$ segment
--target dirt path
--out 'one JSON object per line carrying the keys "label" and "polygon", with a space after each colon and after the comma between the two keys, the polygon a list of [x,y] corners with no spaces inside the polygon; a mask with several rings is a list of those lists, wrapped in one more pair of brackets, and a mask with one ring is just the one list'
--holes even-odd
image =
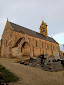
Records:
{"label": "dirt path", "polygon": [[16,75],[21,79],[19,81],[13,84],[12,82],[10,85],[64,85],[64,71],[56,72],[50,72],[44,71],[38,68],[31,67],[22,65],[18,63],[14,63],[15,60],[13,59],[0,58],[0,63],[12,72],[16,74],[14,75]]}

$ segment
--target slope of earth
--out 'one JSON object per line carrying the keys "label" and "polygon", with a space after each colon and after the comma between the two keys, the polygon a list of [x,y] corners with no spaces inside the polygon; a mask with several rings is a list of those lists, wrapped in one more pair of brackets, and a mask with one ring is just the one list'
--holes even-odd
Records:
{"label": "slope of earth", "polygon": [[0,64],[1,64],[7,68],[9,70],[19,77],[20,79],[18,82],[14,83],[10,83],[10,85],[64,85],[64,71],[52,72],[44,71],[39,68],[36,68],[22,65],[18,63],[15,63],[15,59],[12,59],[0,58]]}

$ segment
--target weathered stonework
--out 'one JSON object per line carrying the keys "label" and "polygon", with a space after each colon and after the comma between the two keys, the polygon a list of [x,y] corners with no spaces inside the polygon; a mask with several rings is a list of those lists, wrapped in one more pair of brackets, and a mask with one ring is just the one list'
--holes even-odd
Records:
{"label": "weathered stonework", "polygon": [[[36,56],[35,57],[40,55],[43,54],[45,55],[47,52],[48,56],[52,55],[56,55],[59,56],[59,50],[60,52],[59,44],[57,43],[52,42],[42,39],[32,36],[18,32],[15,31],[12,27],[8,20],[7,21],[2,37],[1,50],[1,56],[4,57],[16,57],[21,58],[23,56],[27,56],[32,57]],[[17,46],[14,47],[14,46],[17,42],[19,39],[21,40],[20,41]],[[45,36],[47,39],[47,27],[46,30]],[[40,31],[41,33],[41,29],[42,29],[41,27]],[[54,53],[57,52],[57,54]],[[23,38],[21,39],[19,38]]]}

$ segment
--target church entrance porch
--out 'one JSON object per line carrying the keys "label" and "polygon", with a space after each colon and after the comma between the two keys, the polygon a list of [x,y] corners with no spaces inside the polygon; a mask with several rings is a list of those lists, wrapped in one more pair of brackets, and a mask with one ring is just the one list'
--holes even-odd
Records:
{"label": "church entrance porch", "polygon": [[21,48],[21,52],[22,56],[30,56],[30,47],[29,43],[25,42],[24,42]]}

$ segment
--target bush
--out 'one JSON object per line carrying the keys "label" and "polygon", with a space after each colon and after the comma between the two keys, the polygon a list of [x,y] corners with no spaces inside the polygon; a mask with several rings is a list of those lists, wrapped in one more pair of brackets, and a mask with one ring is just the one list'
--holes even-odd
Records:
{"label": "bush", "polygon": [[0,78],[4,79],[4,81],[10,83],[11,82],[15,82],[19,80],[19,78],[12,73],[4,67],[5,66],[0,65],[0,71],[1,75],[0,73],[1,77]]}

